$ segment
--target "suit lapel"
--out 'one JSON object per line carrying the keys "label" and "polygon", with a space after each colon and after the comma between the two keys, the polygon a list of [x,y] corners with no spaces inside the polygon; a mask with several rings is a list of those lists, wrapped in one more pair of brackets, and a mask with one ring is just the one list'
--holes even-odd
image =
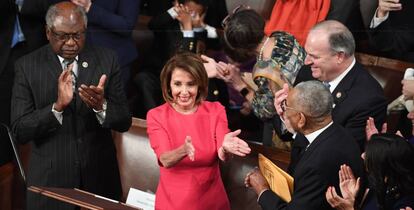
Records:
{"label": "suit lapel", "polygon": [[[309,146],[304,153],[302,157],[297,164],[297,168],[309,159],[309,158],[314,151],[324,142],[332,135],[334,135],[335,129],[336,131],[337,126],[336,124],[332,124],[317,137]],[[298,171],[296,168],[295,171]]]}
{"label": "suit lapel", "polygon": [[[358,69],[359,69],[358,65],[360,64],[356,63],[355,63],[354,67],[349,71],[347,75],[343,78],[335,89],[332,94],[334,101],[335,107],[339,105],[348,97],[348,93],[352,86],[358,74]],[[337,110],[334,108],[333,112],[335,112]]]}
{"label": "suit lapel", "polygon": [[61,65],[57,56],[53,51],[50,46],[49,44],[47,48],[46,49],[45,59],[47,61],[41,64],[41,65],[45,66],[43,68],[47,69],[51,76],[50,80],[57,81],[58,81],[59,77],[63,70]]}

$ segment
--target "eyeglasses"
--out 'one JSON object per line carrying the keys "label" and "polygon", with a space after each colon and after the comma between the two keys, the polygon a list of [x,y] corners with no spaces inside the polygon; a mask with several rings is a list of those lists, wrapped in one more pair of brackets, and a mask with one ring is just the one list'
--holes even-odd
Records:
{"label": "eyeglasses", "polygon": [[285,98],[281,103],[280,105],[283,112],[287,112],[285,111],[289,109],[292,110],[293,110],[297,112],[301,112],[291,107],[287,106],[287,101]]}
{"label": "eyeglasses", "polygon": [[225,17],[221,23],[221,25],[223,28],[224,29],[227,25],[227,24],[233,15],[237,13],[238,12],[245,10],[250,9],[250,6],[244,5],[242,4],[233,9],[233,11]]}
{"label": "eyeglasses", "polygon": [[55,32],[51,27],[50,30],[55,38],[59,41],[63,42],[67,42],[70,39],[72,39],[77,42],[83,38],[84,38],[85,32],[85,30],[81,31],[82,32],[72,33],[61,33]]}

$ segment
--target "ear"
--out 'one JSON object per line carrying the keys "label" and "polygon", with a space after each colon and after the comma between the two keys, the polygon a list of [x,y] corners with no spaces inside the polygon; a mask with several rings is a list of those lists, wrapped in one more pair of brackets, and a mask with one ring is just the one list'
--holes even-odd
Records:
{"label": "ear", "polygon": [[341,51],[342,52],[338,52],[337,55],[336,54],[338,64],[341,64],[345,59],[345,53]]}
{"label": "ear", "polygon": [[47,39],[48,40],[50,40],[50,34],[51,32],[48,26],[46,24],[45,29],[45,31]]}
{"label": "ear", "polygon": [[300,118],[298,122],[298,126],[302,131],[304,127],[305,127],[306,123],[306,117],[301,111],[299,114]]}

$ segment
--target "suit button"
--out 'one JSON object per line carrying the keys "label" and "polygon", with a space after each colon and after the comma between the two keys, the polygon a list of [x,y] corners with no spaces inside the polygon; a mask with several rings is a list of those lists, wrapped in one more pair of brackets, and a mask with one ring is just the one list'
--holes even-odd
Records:
{"label": "suit button", "polygon": [[215,96],[219,95],[219,91],[218,90],[214,90],[213,93]]}

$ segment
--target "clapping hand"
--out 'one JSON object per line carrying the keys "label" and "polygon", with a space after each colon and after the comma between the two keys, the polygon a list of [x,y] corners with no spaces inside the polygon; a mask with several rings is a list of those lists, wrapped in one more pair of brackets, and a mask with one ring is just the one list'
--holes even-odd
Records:
{"label": "clapping hand", "polygon": [[192,140],[190,136],[186,136],[185,142],[184,145],[185,150],[187,155],[191,161],[194,161],[195,157],[195,149],[192,143]]}
{"label": "clapping hand", "polygon": [[73,63],[72,63],[61,73],[58,79],[58,98],[54,106],[55,110],[60,112],[64,110],[68,104],[72,101],[73,97],[73,84],[71,72],[73,67]]}
{"label": "clapping hand", "polygon": [[[370,116],[366,122],[366,129],[365,127],[366,134],[366,138],[368,142],[370,140],[372,135],[377,134],[379,133],[375,125],[374,119],[371,117]],[[381,133],[386,133],[387,131],[387,123],[384,123],[381,130]]]}
{"label": "clapping hand", "polygon": [[402,5],[399,0],[379,0],[378,8],[377,12],[377,16],[380,18],[385,16],[391,11],[398,11],[402,9]]}
{"label": "clapping hand", "polygon": [[75,4],[84,8],[87,13],[89,11],[92,4],[92,1],[90,0],[71,0],[71,2]]}
{"label": "clapping hand", "polygon": [[346,165],[341,165],[339,172],[340,189],[341,191],[342,197],[337,194],[335,187],[331,186],[327,188],[326,194],[326,198],[331,207],[335,208],[339,210],[353,210],[354,208],[355,199],[360,187],[360,178],[355,179],[352,171],[350,167]]}
{"label": "clapping hand", "polygon": [[218,76],[217,65],[218,65],[216,61],[212,58],[209,57],[205,55],[201,55],[201,59],[205,62],[203,64],[206,70],[209,79],[210,78],[216,78]]}
{"label": "clapping hand", "polygon": [[240,128],[239,130],[235,130],[237,131],[227,133],[224,137],[224,140],[222,144],[222,147],[225,153],[229,153],[240,156],[245,156],[251,152],[251,150],[247,143],[243,140],[237,137],[241,132]]}
{"label": "clapping hand", "polygon": [[102,75],[97,86],[92,85],[88,86],[87,86],[83,84],[78,88],[80,98],[88,107],[93,108],[93,109],[98,111],[103,110],[103,104],[105,100],[104,95],[104,87],[106,80],[106,75]]}
{"label": "clapping hand", "polygon": [[283,86],[283,88],[275,93],[275,96],[274,105],[278,115],[282,117],[283,118],[284,109],[283,111],[282,107],[282,102],[287,99],[288,94],[289,90],[289,86],[286,82]]}

